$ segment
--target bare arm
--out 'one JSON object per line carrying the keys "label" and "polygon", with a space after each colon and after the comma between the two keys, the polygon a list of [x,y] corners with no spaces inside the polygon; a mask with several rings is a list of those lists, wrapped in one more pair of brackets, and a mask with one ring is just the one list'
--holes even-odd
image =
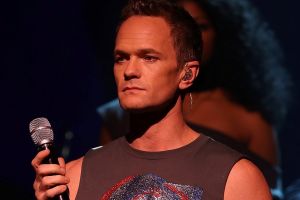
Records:
{"label": "bare arm", "polygon": [[68,185],[70,194],[70,200],[75,199],[78,189],[80,180],[81,170],[82,163],[83,159],[83,157],[82,157],[78,159],[70,162],[66,164],[67,171],[66,176],[70,178],[70,181]]}
{"label": "bare arm", "polygon": [[262,174],[258,168],[252,163],[246,159],[242,159],[234,165],[230,173],[226,184],[224,196],[224,200],[242,200],[240,199],[247,200],[273,200],[271,195],[270,190]]}

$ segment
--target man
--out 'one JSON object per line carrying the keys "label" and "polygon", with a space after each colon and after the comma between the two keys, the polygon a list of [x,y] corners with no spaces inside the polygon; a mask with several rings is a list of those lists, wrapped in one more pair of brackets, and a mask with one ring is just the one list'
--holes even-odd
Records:
{"label": "man", "polygon": [[238,153],[189,128],[182,118],[182,98],[198,74],[201,48],[197,26],[191,16],[181,8],[177,7],[162,0],[131,0],[123,10],[121,21],[117,34],[114,53],[115,57],[114,72],[120,105],[130,113],[130,131],[126,136],[116,140],[101,148],[91,150],[84,157],[69,163],[65,166],[63,159],[60,159],[60,165],[41,164],[42,160],[48,155],[49,151],[42,151],[31,161],[37,175],[34,184],[35,193],[38,200],[44,200],[49,199],[66,190],[68,185],[71,199],[81,200],[86,199],[205,199],[213,200],[218,199],[232,200],[239,199],[257,199],[264,200],[271,199],[270,192],[261,172],[252,163],[245,159]]}

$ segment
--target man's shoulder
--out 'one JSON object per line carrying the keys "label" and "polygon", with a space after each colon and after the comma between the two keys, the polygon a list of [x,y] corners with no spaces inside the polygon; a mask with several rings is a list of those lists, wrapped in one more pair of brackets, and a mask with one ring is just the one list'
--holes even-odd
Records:
{"label": "man's shoulder", "polygon": [[124,143],[125,138],[124,137],[120,137],[108,143],[103,146],[99,146],[92,148],[85,154],[84,159],[89,158],[97,157],[101,156],[102,158],[106,156],[105,155],[110,157],[112,154],[112,153],[116,151],[120,148],[121,148],[123,141]]}
{"label": "man's shoulder", "polygon": [[66,164],[66,174],[70,179],[70,181],[68,185],[70,194],[70,197],[75,197],[76,194],[78,189],[80,178],[82,165],[83,159],[83,157],[80,158],[72,161],[71,161]]}
{"label": "man's shoulder", "polygon": [[67,163],[66,166],[67,171],[74,170],[78,170],[76,169],[81,168],[82,162],[84,157],[81,157],[75,160],[73,160]]}
{"label": "man's shoulder", "polygon": [[252,162],[247,159],[240,159],[233,167],[231,173],[231,177],[234,178],[239,179],[250,178],[252,175],[259,176],[261,175],[263,177],[261,172],[260,171],[256,166],[256,165],[252,163]]}
{"label": "man's shoulder", "polygon": [[206,137],[208,138],[205,146],[205,150],[208,154],[214,160],[218,160],[225,161],[229,159],[230,158],[234,159],[236,161],[233,161],[234,163],[245,157],[243,154],[232,148],[210,137],[202,135],[202,137]]}
{"label": "man's shoulder", "polygon": [[225,189],[225,200],[233,200],[242,198],[246,200],[249,199],[253,199],[270,200],[272,199],[271,195],[270,190],[263,175],[259,169],[250,161],[246,159],[241,159],[234,165],[228,177]]}
{"label": "man's shoulder", "polygon": [[[245,156],[239,152],[205,135],[202,135],[204,145],[200,146],[198,150],[195,158],[196,158],[198,163],[197,166],[203,170],[201,171],[206,171],[208,176],[217,180],[220,180],[220,176],[224,178],[222,180],[226,181],[227,178],[232,169],[236,163],[245,158]],[[202,161],[205,160],[205,162]]]}

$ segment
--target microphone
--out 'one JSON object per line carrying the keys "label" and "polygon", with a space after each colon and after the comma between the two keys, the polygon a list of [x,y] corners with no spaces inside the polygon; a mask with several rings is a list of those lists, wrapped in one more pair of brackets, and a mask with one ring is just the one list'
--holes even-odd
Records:
{"label": "microphone", "polygon": [[[42,117],[34,119],[30,122],[29,127],[29,132],[30,130],[31,137],[34,143],[37,147],[38,152],[49,148],[50,152],[49,156],[46,156],[48,157],[41,162],[44,164],[58,164],[58,161],[56,153],[54,146],[54,136],[52,128],[47,118]],[[55,200],[69,200],[68,189],[66,191],[54,198],[52,199]]]}

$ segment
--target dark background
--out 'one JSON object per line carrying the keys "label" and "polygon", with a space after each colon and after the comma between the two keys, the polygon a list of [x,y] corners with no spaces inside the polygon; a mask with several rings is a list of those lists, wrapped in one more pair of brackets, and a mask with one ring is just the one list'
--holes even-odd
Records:
{"label": "dark background", "polygon": [[[96,112],[96,107],[116,97],[112,71],[112,54],[114,29],[122,2],[114,0],[98,5],[104,1],[88,0],[45,0],[41,1],[29,0],[11,0],[0,2],[0,36],[1,40],[0,51],[1,108],[0,112],[1,138],[0,142],[1,154],[1,192],[27,195],[30,200],[33,191],[32,186],[34,175],[30,163],[36,151],[29,134],[28,126],[30,121],[37,117],[43,116],[48,118],[54,130],[57,148],[68,147],[64,152],[67,160],[71,160],[80,156],[90,148],[97,145],[100,120]],[[299,120],[297,115],[300,111],[299,94],[300,83],[298,78],[299,72],[299,22],[299,2],[290,0],[285,1],[273,0],[253,0],[276,33],[284,50],[286,57],[286,65],[291,73],[294,81],[294,95],[287,121],[280,135],[280,144],[281,148],[284,184],[285,188],[300,176],[300,163],[299,159],[300,147],[300,138],[298,128]],[[99,40],[94,42],[89,27],[91,18],[97,19]],[[96,49],[94,44],[98,44],[102,49]],[[98,14],[94,14],[95,9],[99,9]]]}

